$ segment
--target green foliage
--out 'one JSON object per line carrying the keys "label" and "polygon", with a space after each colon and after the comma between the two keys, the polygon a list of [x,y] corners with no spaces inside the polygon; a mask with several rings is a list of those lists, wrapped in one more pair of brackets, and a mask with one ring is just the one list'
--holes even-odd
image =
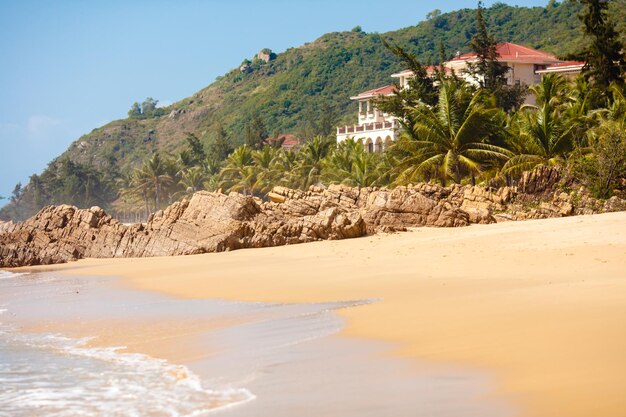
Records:
{"label": "green foliage", "polygon": [[429,105],[434,105],[437,101],[437,89],[435,85],[437,78],[441,79],[442,73],[435,78],[431,77],[427,72],[425,67],[419,62],[416,56],[397,45],[391,45],[383,40],[384,45],[405,64],[406,68],[411,70],[414,76],[408,79],[408,89],[402,89],[397,85],[397,90],[394,95],[386,97],[381,97],[376,101],[376,105],[382,110],[399,118],[404,119],[406,115],[405,108],[415,106],[421,103],[425,103]]}
{"label": "green foliage", "polygon": [[609,3],[605,0],[579,0],[584,6],[584,11],[580,18],[584,24],[584,32],[591,39],[591,43],[576,57],[588,63],[582,72],[588,80],[592,80],[594,86],[601,90],[606,91],[611,83],[615,82],[621,85],[624,83],[623,73],[626,69],[626,62],[624,54],[625,44],[619,39],[615,23],[609,16]]}
{"label": "green foliage", "polygon": [[589,132],[590,148],[591,152],[572,161],[572,165],[575,175],[585,183],[597,198],[609,198],[617,188],[625,189],[626,167],[626,126],[623,121],[605,120],[597,127]]}
{"label": "green foliage", "polygon": [[510,68],[498,61],[499,55],[497,51],[497,41],[494,36],[489,34],[483,15],[483,10],[482,3],[479,2],[476,14],[476,32],[470,42],[470,46],[477,56],[477,63],[468,63],[468,71],[482,88],[493,94],[496,99],[497,105],[507,111],[517,108],[523,103],[526,92],[525,87],[519,86],[508,86],[506,76]]}
{"label": "green foliage", "polygon": [[422,103],[410,109],[410,122],[404,131],[396,147],[402,153],[402,157],[393,169],[399,183],[408,183],[423,178],[438,179],[444,186],[449,178],[459,184],[464,177],[470,176],[473,182],[484,170],[500,161],[506,161],[511,153],[506,149],[492,144],[488,141],[498,129],[503,129],[501,110],[497,109],[494,102],[483,89],[475,92],[469,85],[457,80],[444,80],[440,86],[438,104],[433,107]]}
{"label": "green foliage", "polygon": [[216,136],[214,140],[210,145],[209,150],[211,156],[218,161],[222,161],[226,159],[233,149],[231,142],[222,124],[218,124],[216,131]]}
{"label": "green foliage", "polygon": [[578,150],[569,160],[571,169],[575,177],[588,186],[597,198],[608,198],[617,191],[624,193],[626,189],[626,95],[623,87],[613,84],[610,88],[612,100],[607,108],[590,112],[591,116],[597,119],[594,127],[586,131],[586,136],[589,146]]}
{"label": "green foliage", "polygon": [[509,146],[517,154],[506,162],[502,170],[504,174],[519,174],[523,171],[528,170],[539,164],[553,165],[562,164],[570,153],[574,150],[575,143],[574,138],[578,121],[568,111],[574,102],[574,97],[570,94],[566,80],[557,74],[550,74],[542,78],[542,83],[531,88],[537,98],[537,106],[524,106],[513,118],[513,132],[510,138]]}
{"label": "green foliage", "polygon": [[186,139],[189,152],[192,158],[194,163],[199,163],[200,161],[204,161],[207,157],[205,150],[203,145],[196,135],[188,132]]}
{"label": "green foliage", "polygon": [[18,182],[13,191],[10,204],[0,209],[0,218],[21,221],[31,216],[44,206],[54,204],[70,204],[82,207],[105,206],[115,198],[115,179],[118,174],[114,171],[103,172],[91,166],[76,163],[68,159],[62,159],[51,163],[46,171],[41,175],[32,175],[27,185],[23,187]]}
{"label": "green foliage", "polygon": [[132,119],[139,119],[154,118],[161,117],[165,113],[164,109],[157,107],[159,101],[149,97],[140,105],[136,102],[132,105],[130,110],[128,112],[128,117]]}
{"label": "green foliage", "polygon": [[[189,169],[200,166],[205,177],[202,187],[215,190],[220,185],[222,165],[237,146],[246,142],[248,128],[251,144],[261,152],[267,132],[294,133],[310,141],[317,135],[326,137],[336,125],[355,122],[355,107],[349,96],[390,83],[389,75],[408,67],[405,61],[386,48],[383,41],[400,47],[417,58],[418,62],[440,62],[451,57],[449,53],[469,51],[471,38],[476,34],[476,10],[464,9],[448,13],[431,13],[428,20],[417,25],[379,35],[360,32],[329,33],[301,47],[288,49],[269,62],[248,62],[250,69],[243,72],[237,67],[195,94],[168,107],[168,117],[152,98],[133,105],[127,119],[112,122],[79,138],[40,175],[35,175],[0,212],[1,219],[24,219],[46,204],[65,203],[80,205],[97,204],[107,208],[116,208],[119,201],[147,212],[156,209],[155,191],[136,189],[129,185],[133,176],[157,151],[166,167],[165,174],[173,180],[162,182],[159,198],[159,207],[178,197],[187,189],[180,179],[185,175],[187,185],[194,174],[183,174]],[[591,45],[593,39],[582,32],[578,14],[583,11],[583,4],[573,1],[551,2],[545,7],[524,8],[497,4],[482,11],[485,25],[493,39],[518,43],[564,56]],[[374,183],[367,178],[375,169],[380,178],[375,183],[381,185],[395,181],[388,172],[402,156],[398,149],[376,156],[354,154],[357,165],[350,165],[345,178],[333,177],[328,159],[334,155],[334,145],[329,145],[329,151],[320,164],[304,163],[304,154],[279,151],[267,174],[255,178],[300,188],[319,181],[350,181],[354,184]],[[559,118],[575,121],[572,133],[573,149],[591,149],[591,143],[585,132],[601,123],[598,119],[609,118],[608,113],[589,117],[605,91],[591,88],[592,80],[580,81],[572,88],[574,100],[559,108]],[[526,152],[518,139],[522,117],[513,115],[508,130],[489,138],[488,143],[504,147],[519,155]],[[619,39],[623,43],[626,30],[626,9],[621,1],[606,2]],[[191,156],[186,133],[190,133],[207,145],[204,161]],[[497,168],[481,161],[479,181]],[[257,115],[264,129],[252,129],[253,118]],[[75,169],[63,170],[61,161],[71,161]],[[409,97],[402,104],[415,108],[416,100]],[[527,117],[537,115],[536,110],[526,109]],[[603,100],[607,109],[616,102]],[[259,194],[266,188],[254,186]]]}
{"label": "green foliage", "polygon": [[252,149],[260,149],[265,145],[266,141],[269,136],[266,127],[257,112],[252,116],[252,120],[246,125],[245,132],[245,141],[246,145]]}

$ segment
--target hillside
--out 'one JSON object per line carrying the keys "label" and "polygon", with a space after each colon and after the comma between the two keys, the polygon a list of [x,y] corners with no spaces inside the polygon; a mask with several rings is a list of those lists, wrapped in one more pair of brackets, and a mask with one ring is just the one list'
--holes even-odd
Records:
{"label": "hillside", "polygon": [[[437,62],[436,45],[442,41],[449,55],[468,50],[468,42],[474,33],[475,11],[470,8],[444,14],[432,12],[429,19],[414,26],[382,34],[370,34],[359,31],[329,33],[310,43],[279,53],[271,62],[253,61],[248,72],[235,68],[195,94],[165,108],[161,116],[142,119],[126,119],[114,121],[79,138],[61,155],[51,162],[47,170],[36,181],[54,176],[56,171],[68,168],[62,162],[67,160],[87,165],[116,177],[130,171],[155,150],[173,152],[181,148],[188,132],[195,134],[205,144],[212,142],[218,124],[224,125],[232,144],[242,144],[245,125],[257,114],[270,132],[291,133],[307,138],[319,133],[332,133],[336,124],[354,122],[355,112],[349,97],[358,92],[390,83],[390,74],[401,69],[403,65],[383,45],[381,37],[413,52],[424,62]],[[563,56],[575,50],[583,41],[577,16],[580,7],[576,2],[551,3],[547,7],[523,8],[498,4],[486,10],[490,30],[499,41],[512,41],[551,52]],[[0,211],[0,218],[22,219],[33,213],[36,207],[21,207],[13,202]],[[37,197],[32,183],[22,191],[39,205],[64,202],[61,197],[43,193]],[[613,17],[620,26],[620,33],[626,33],[626,11],[623,0],[613,2]],[[108,189],[97,202],[105,206],[115,198],[116,189]],[[70,201],[81,206],[81,201]]]}

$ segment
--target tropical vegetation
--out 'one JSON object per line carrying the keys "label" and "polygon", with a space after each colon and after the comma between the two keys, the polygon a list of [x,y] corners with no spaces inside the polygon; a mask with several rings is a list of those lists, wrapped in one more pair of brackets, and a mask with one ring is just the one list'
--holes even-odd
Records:
{"label": "tropical vegetation", "polygon": [[[367,34],[360,30],[326,35],[311,45],[279,54],[269,63],[257,62],[244,75],[237,69],[198,94],[163,110],[151,99],[132,108],[127,121],[117,122],[75,142],[67,153],[53,161],[44,173],[32,176],[26,186],[17,185],[8,205],[0,211],[0,217],[20,220],[33,214],[45,204],[69,203],[84,207],[100,205],[124,219],[142,218],[176,200],[187,197],[200,190],[236,191],[264,198],[273,186],[280,185],[301,189],[334,183],[365,187],[402,185],[419,181],[497,185],[514,183],[523,172],[539,164],[560,165],[602,199],[626,190],[625,96],[623,56],[624,30],[623,9],[610,9],[617,18],[609,20],[606,1],[585,0],[577,2],[551,2],[544,8],[513,8],[500,4],[484,10],[429,14],[428,22],[385,35]],[[336,143],[332,126],[348,119],[348,97],[356,91],[381,85],[392,71],[409,67],[417,74],[410,88],[377,105],[398,117],[403,127],[400,139],[382,153],[368,153],[357,139]],[[529,92],[537,98],[535,105],[521,105],[514,92],[507,92],[492,50],[495,39],[517,41],[548,50],[576,53],[578,43],[589,63],[581,77],[572,81],[556,75],[547,76]],[[470,46],[483,58],[477,70],[486,82],[477,86],[441,72],[431,79],[422,66],[449,56],[444,50],[460,50]],[[299,149],[286,151],[268,138],[290,129],[304,140]],[[164,135],[179,123],[187,128],[175,142]],[[616,65],[618,73],[597,68],[608,59]],[[584,42],[570,28],[582,28],[590,42]],[[583,12],[582,24],[572,24],[578,12]],[[224,103],[238,113],[224,114]],[[538,30],[544,36],[532,38]]]}

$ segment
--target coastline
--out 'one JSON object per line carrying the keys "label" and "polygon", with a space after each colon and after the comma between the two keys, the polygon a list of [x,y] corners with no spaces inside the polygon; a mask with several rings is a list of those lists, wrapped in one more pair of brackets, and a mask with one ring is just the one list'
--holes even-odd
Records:
{"label": "coastline", "polygon": [[622,379],[626,366],[623,354],[626,349],[626,235],[626,212],[601,215],[505,223],[456,229],[415,229],[408,233],[370,236],[355,239],[173,258],[91,259],[70,264],[27,269],[61,271],[65,274],[121,276],[124,285],[186,298],[219,298],[243,301],[285,302],[317,302],[364,299],[381,299],[377,303],[340,311],[348,320],[343,333],[352,337],[390,341],[399,347],[391,353],[425,361],[473,366],[486,369],[497,376],[501,394],[518,399],[524,416],[618,416],[626,406],[626,400],[621,398],[626,386]]}

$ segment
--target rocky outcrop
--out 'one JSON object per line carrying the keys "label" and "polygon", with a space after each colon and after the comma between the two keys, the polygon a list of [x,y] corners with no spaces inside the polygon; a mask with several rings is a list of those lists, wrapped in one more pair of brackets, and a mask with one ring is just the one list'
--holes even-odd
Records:
{"label": "rocky outcrop", "polygon": [[472,186],[421,184],[398,187],[394,189],[360,188],[332,185],[327,188],[315,186],[305,192],[276,186],[268,195],[270,201],[264,202],[257,198],[234,193],[227,195],[220,193],[198,192],[190,199],[175,203],[150,217],[146,224],[122,225],[99,208],[79,209],[69,206],[48,206],[24,223],[0,225],[0,267],[59,263],[87,257],[141,257],[182,255],[284,245],[331,239],[344,239],[362,236],[369,233],[397,231],[419,226],[456,227],[470,224],[552,217],[626,210],[626,201],[615,197],[606,201],[594,200],[583,187],[567,192],[559,189],[560,173],[554,168],[540,167],[523,176],[519,186],[494,189]]}
{"label": "rocky outcrop", "polygon": [[0,234],[1,234],[8,231],[13,225],[13,222],[11,221],[6,222],[0,220]]}
{"label": "rocky outcrop", "polygon": [[126,226],[113,219],[100,208],[80,209],[69,206],[50,206],[43,209],[35,216],[23,223],[14,225],[6,232],[0,235],[0,266],[5,267],[60,263],[87,257],[137,257],[183,255],[300,243],[324,239],[341,239],[361,236],[366,233],[365,223],[358,212],[350,212],[335,206],[303,210],[294,205],[292,211],[287,205],[279,207],[250,196],[233,193],[226,195],[219,193],[198,192],[190,199],[175,203],[166,209],[151,216],[147,223]]}

